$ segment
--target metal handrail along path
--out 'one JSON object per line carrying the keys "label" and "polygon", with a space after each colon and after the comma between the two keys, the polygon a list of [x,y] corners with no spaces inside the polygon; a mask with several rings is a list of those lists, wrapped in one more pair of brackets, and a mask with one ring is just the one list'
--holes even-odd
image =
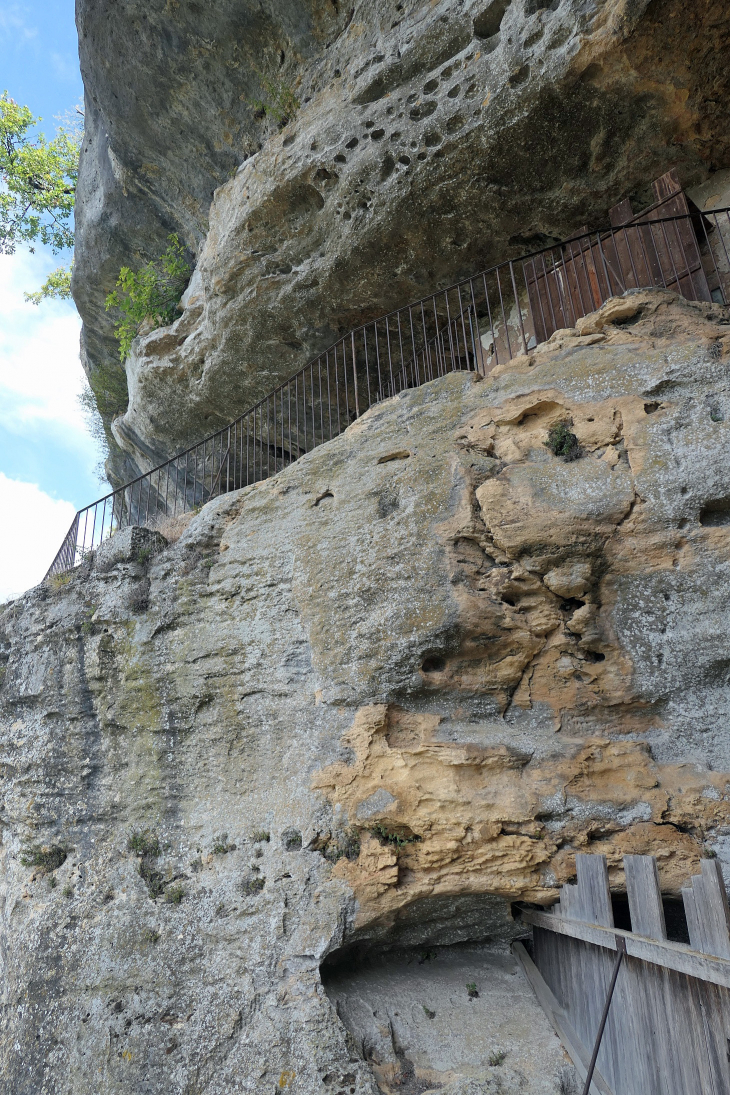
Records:
{"label": "metal handrail along path", "polygon": [[508,260],[359,327],[337,341],[229,425],[79,511],[45,577],[70,570],[107,537],[128,525],[150,525],[197,508],[215,497],[270,477],[315,447],[332,439],[377,402],[456,370],[476,370],[486,375],[494,366],[528,352],[559,328],[574,327],[579,318],[599,308],[608,298],[640,287],[669,287],[687,299],[727,303],[730,295],[730,207],[706,212],[644,220],[581,235],[514,260]]}

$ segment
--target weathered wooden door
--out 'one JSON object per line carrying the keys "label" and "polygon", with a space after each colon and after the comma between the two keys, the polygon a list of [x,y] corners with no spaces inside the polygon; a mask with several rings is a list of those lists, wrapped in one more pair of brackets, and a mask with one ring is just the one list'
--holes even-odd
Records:
{"label": "weathered wooden door", "polygon": [[655,202],[640,213],[634,214],[628,198],[609,211],[611,228],[607,231],[589,235],[586,228],[579,230],[580,238],[561,245],[547,256],[543,254],[525,263],[530,314],[538,343],[545,340],[557,329],[574,326],[578,319],[596,309],[608,298],[635,288],[662,287],[679,292],[686,299],[708,301],[712,298],[694,218],[701,215],[692,210],[675,172],[671,171],[653,183]]}

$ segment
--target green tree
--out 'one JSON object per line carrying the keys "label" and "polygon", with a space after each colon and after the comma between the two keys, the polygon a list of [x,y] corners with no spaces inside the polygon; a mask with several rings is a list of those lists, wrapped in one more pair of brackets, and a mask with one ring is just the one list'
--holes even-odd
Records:
{"label": "green tree", "polygon": [[73,264],[68,267],[59,267],[51,273],[38,291],[30,293],[24,293],[25,300],[36,305],[40,304],[42,300],[50,298],[67,299],[71,298],[71,279]]}
{"label": "green tree", "polygon": [[190,267],[185,258],[185,249],[175,233],[168,236],[168,247],[158,260],[149,262],[136,272],[127,267],[121,268],[115,289],[106,297],[105,310],[116,309],[120,314],[114,329],[119,344],[122,363],[129,354],[133,340],[145,319],[151,319],[159,325],[171,324],[176,317],[177,307],[190,275]]}
{"label": "green tree", "polygon": [[[72,219],[77,181],[79,155],[82,132],[79,124],[62,124],[52,141],[33,129],[41,119],[34,117],[30,109],[15,102],[5,91],[0,98],[0,234],[0,253],[13,254],[18,244],[27,243],[32,253],[37,242],[50,247],[56,255],[73,247]],[[52,273],[37,294],[27,294],[27,298],[36,304],[46,297],[66,297],[70,295],[70,271],[62,267]]]}

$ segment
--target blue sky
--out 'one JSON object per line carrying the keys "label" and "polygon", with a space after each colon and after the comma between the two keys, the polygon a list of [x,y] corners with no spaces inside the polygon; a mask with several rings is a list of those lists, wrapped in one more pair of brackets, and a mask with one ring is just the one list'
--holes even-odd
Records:
{"label": "blue sky", "polygon": [[[0,601],[40,581],[77,509],[105,492],[94,471],[101,455],[88,433],[78,401],[84,379],[78,356],[80,321],[73,305],[65,302],[44,302],[39,308],[24,302],[23,291],[35,290],[52,270],[70,257],[54,255],[40,247],[34,255],[21,248],[14,256],[0,256],[0,521],[13,534],[0,536]],[[50,137],[55,130],[58,116],[72,110],[82,100],[73,0],[29,0],[9,3],[0,0],[0,88],[43,118],[42,127]]]}
{"label": "blue sky", "polygon": [[55,129],[55,117],[74,107],[83,94],[78,62],[77,39],[74,18],[74,0],[29,0],[16,2],[0,0],[0,88],[7,91],[17,101],[29,106],[35,115],[43,116],[43,127],[50,136]]}

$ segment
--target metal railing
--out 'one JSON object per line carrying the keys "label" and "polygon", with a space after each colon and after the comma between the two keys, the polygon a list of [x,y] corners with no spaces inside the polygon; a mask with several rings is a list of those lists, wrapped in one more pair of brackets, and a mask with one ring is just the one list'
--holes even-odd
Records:
{"label": "metal railing", "polygon": [[158,526],[223,494],[268,478],[316,447],[332,439],[377,402],[456,370],[488,372],[495,366],[528,352],[558,329],[575,326],[577,319],[631,288],[670,287],[686,298],[727,303],[730,296],[730,208],[649,220],[576,236],[558,245],[498,265],[350,331],[226,427],[78,512],[46,576],[70,570],[110,535],[129,525]]}

